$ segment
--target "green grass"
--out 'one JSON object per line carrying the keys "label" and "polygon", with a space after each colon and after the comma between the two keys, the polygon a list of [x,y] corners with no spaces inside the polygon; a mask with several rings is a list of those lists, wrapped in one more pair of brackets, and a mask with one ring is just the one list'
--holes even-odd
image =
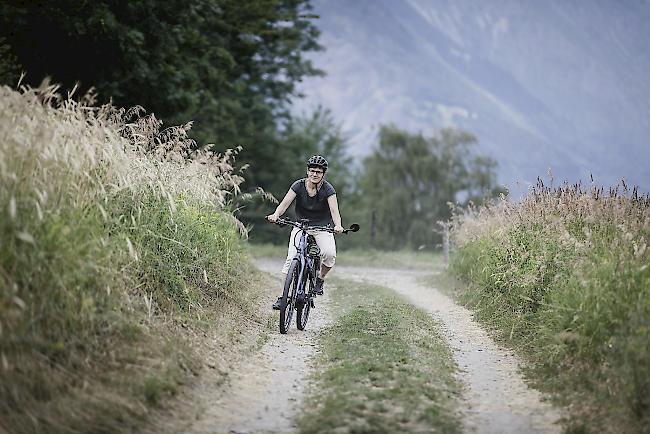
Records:
{"label": "green grass", "polygon": [[324,330],[321,340],[323,349],[316,362],[320,369],[305,411],[298,420],[300,431],[306,433],[352,432],[356,433],[431,432],[460,433],[460,420],[455,408],[462,387],[453,376],[456,368],[450,349],[438,333],[439,325],[427,314],[402,300],[386,288],[334,279],[330,287],[337,306],[338,315],[333,325]]}
{"label": "green grass", "polygon": [[397,251],[384,251],[369,249],[364,250],[360,249],[343,250],[337,254],[337,260],[339,265],[354,266],[361,266],[383,268],[395,268],[424,270],[437,268],[441,264],[443,259],[441,254],[437,252],[405,250]]}
{"label": "green grass", "polygon": [[538,388],[550,393],[558,404],[566,406],[569,412],[565,427],[568,432],[615,432],[650,433],[650,259],[646,246],[650,241],[648,213],[650,201],[634,196],[602,197],[597,190],[584,194],[577,187],[566,187],[534,192],[523,203],[485,209],[456,228],[458,248],[452,257],[450,271],[466,282],[455,294],[461,302],[474,310],[476,319],[489,327],[506,344],[516,349],[530,361],[529,376]]}
{"label": "green grass", "polygon": [[[162,407],[202,370],[202,359],[214,346],[222,349],[219,360],[257,345],[258,335],[264,335],[266,317],[257,308],[262,289],[232,215],[223,206],[223,202],[241,179],[232,173],[227,156],[217,157],[204,153],[189,159],[183,149],[191,144],[180,127],[168,136],[171,142],[160,143],[159,124],[150,118],[128,126],[121,111],[107,106],[101,109],[57,98],[52,87],[16,92],[0,86],[0,273],[0,432],[23,433],[95,433],[138,432],[155,407]],[[214,369],[228,371],[225,365]]]}
{"label": "green grass", "polygon": [[[243,336],[244,322],[258,322],[261,334],[265,320],[255,307],[261,290],[235,226],[220,213],[182,201],[173,215],[164,201],[141,201],[136,209],[132,201],[108,208],[119,216],[106,221],[95,214],[48,216],[40,221],[23,211],[23,223],[37,222],[30,231],[38,244],[18,243],[0,257],[0,266],[11,272],[18,289],[14,294],[31,310],[23,310],[16,304],[6,312],[0,350],[5,365],[0,371],[0,427],[16,433],[61,432],[109,433],[145,424],[148,413],[146,406],[160,407],[200,371],[201,340],[194,338],[198,334],[210,336],[209,346],[217,342],[234,349],[255,345]],[[131,241],[137,260],[123,247],[127,238]],[[5,219],[0,225],[7,234],[11,219]],[[127,220],[119,217],[125,214],[135,216]],[[74,220],[75,230],[68,228]]]}

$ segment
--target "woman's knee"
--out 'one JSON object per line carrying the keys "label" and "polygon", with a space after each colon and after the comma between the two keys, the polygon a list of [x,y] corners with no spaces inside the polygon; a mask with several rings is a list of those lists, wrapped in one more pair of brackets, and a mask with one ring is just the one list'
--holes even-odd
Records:
{"label": "woman's knee", "polygon": [[336,259],[336,250],[334,249],[323,249],[325,250],[321,250],[322,264],[326,266],[331,268],[334,264]]}
{"label": "woman's knee", "polygon": [[336,245],[333,234],[327,233],[322,233],[317,236],[316,240],[319,247],[321,251],[322,264],[326,266],[331,268],[334,264],[336,259]]}

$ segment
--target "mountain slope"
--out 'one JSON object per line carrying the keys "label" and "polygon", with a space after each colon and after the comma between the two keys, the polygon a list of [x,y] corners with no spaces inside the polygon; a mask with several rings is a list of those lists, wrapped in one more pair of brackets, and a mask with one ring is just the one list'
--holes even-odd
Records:
{"label": "mountain slope", "polygon": [[354,2],[339,0],[317,0],[314,4],[326,51],[315,56],[314,63],[328,73],[327,77],[306,79],[301,90],[307,97],[296,102],[296,110],[306,110],[319,103],[331,108],[349,132],[353,155],[366,156],[374,142],[377,124],[392,122],[403,128],[428,134],[441,126],[456,125],[474,132],[479,139],[479,149],[500,161],[499,179],[519,192],[551,167],[556,179],[587,179],[591,172],[599,183],[615,183],[622,177],[650,191],[650,175],[644,166],[650,158],[650,148],[647,144],[650,131],[650,84],[645,76],[650,67],[650,52],[644,45],[650,38],[650,27],[643,25],[650,17],[650,3],[645,1],[615,2],[531,2],[525,5],[515,1],[473,2],[410,0],[358,0]]}

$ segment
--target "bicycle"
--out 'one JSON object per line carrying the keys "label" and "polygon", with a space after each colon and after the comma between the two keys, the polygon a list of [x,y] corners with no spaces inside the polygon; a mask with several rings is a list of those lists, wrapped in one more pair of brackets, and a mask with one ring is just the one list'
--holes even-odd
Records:
{"label": "bicycle", "polygon": [[[305,219],[298,221],[294,221],[287,219],[279,218],[275,223],[281,226],[292,226],[299,229],[300,237],[296,236],[293,241],[299,240],[296,246],[297,254],[291,261],[284,284],[280,305],[280,315],[279,328],[281,334],[286,334],[290,326],[295,309],[297,313],[297,327],[300,331],[305,329],[311,308],[315,308],[315,285],[320,273],[320,251],[314,237],[307,232],[311,230],[319,230],[334,233],[334,229],[329,226],[309,226],[309,221]],[[343,233],[359,231],[359,224],[352,224],[349,229],[344,229]],[[307,292],[304,290],[308,286]]]}

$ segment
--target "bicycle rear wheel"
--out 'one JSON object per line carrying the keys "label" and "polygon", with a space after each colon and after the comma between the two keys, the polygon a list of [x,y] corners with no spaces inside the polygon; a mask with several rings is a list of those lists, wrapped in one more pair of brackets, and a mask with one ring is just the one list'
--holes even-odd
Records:
{"label": "bicycle rear wheel", "polygon": [[293,260],[289,268],[285,282],[280,307],[279,329],[281,334],[286,334],[290,326],[295,305],[298,280],[299,280],[299,264],[297,260]]}

